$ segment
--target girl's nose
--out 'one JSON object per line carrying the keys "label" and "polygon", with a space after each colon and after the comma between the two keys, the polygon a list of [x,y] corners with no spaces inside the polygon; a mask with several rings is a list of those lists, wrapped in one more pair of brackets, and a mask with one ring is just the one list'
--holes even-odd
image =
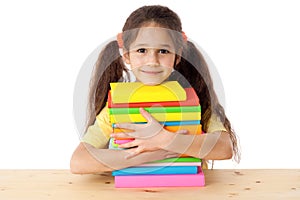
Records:
{"label": "girl's nose", "polygon": [[158,53],[153,51],[150,51],[148,55],[148,63],[150,63],[156,65],[159,63],[158,57]]}

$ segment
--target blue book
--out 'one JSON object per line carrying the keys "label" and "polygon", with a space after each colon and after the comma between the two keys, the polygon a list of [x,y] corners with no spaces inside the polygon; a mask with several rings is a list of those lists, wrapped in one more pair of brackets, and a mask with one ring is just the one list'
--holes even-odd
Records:
{"label": "blue book", "polygon": [[188,125],[195,125],[200,124],[201,121],[199,120],[192,120],[188,121],[170,121],[162,123],[165,125],[163,126],[173,126]]}
{"label": "blue book", "polygon": [[151,166],[147,167],[130,167],[118,170],[113,171],[112,174],[113,176],[117,176],[136,175],[156,175],[161,174],[159,175],[168,174],[197,174],[198,171],[198,167],[196,166]]}

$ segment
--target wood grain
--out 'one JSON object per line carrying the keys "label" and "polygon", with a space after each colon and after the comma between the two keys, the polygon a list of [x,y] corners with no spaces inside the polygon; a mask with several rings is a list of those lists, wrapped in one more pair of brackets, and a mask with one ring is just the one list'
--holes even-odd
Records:
{"label": "wood grain", "polygon": [[34,200],[53,199],[57,200],[66,199],[75,200],[80,199],[89,200],[118,199],[122,200],[147,199],[220,199],[300,199],[300,169],[268,169],[244,170],[204,170],[206,181],[206,187],[155,188],[123,189],[114,188],[114,181],[109,172],[95,175],[76,175],[72,174],[67,170],[0,170],[0,199],[3,200],[27,199]]}

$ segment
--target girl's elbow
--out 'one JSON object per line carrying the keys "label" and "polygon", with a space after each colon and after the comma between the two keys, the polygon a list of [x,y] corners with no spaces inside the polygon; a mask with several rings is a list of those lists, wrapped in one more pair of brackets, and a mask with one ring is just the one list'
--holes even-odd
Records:
{"label": "girl's elbow", "polygon": [[212,151],[211,154],[210,154],[204,159],[211,160],[227,160],[232,158],[233,157],[233,153],[232,148],[229,148],[231,147],[225,144],[223,145],[221,147],[221,145],[217,148]]}
{"label": "girl's elbow", "polygon": [[71,159],[70,162],[70,172],[74,174],[84,174],[85,172],[84,168],[83,167],[83,162],[73,154]]}
{"label": "girl's elbow", "polygon": [[86,152],[87,152],[83,144],[80,144],[74,152],[71,158],[70,163],[70,172],[74,174],[84,174],[88,173],[87,170],[87,160],[86,160],[88,156]]}
{"label": "girl's elbow", "polygon": [[233,151],[231,147],[226,147],[226,150],[224,150],[223,158],[222,159],[226,160],[227,159],[231,159],[233,156]]}
{"label": "girl's elbow", "polygon": [[92,174],[102,172],[107,172],[112,170],[112,169],[104,165],[94,158],[86,148],[87,144],[85,144],[81,143],[74,152],[71,158],[70,163],[70,172],[74,174]]}
{"label": "girl's elbow", "polygon": [[73,174],[81,174],[81,172],[77,166],[76,165],[74,161],[72,160],[71,159],[70,166],[70,172]]}
{"label": "girl's elbow", "polygon": [[208,155],[209,159],[212,160],[224,160],[231,159],[233,156],[233,149],[231,140],[229,136],[226,132],[222,132],[222,134],[214,148],[212,150],[210,155]]}
{"label": "girl's elbow", "polygon": [[223,135],[223,142],[221,143],[223,143],[222,147],[223,145],[222,152],[223,152],[222,155],[222,159],[231,159],[233,156],[233,147],[232,142],[229,135],[227,134],[229,133],[222,133]]}

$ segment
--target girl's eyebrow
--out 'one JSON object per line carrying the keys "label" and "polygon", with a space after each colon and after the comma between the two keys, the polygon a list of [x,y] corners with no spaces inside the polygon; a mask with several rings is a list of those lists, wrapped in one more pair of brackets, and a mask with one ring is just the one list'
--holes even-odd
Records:
{"label": "girl's eyebrow", "polygon": [[[141,43],[133,46],[136,48],[143,47],[150,47],[155,46],[150,44],[145,43]],[[172,48],[171,45],[167,44],[158,44],[157,46],[160,48]]]}

